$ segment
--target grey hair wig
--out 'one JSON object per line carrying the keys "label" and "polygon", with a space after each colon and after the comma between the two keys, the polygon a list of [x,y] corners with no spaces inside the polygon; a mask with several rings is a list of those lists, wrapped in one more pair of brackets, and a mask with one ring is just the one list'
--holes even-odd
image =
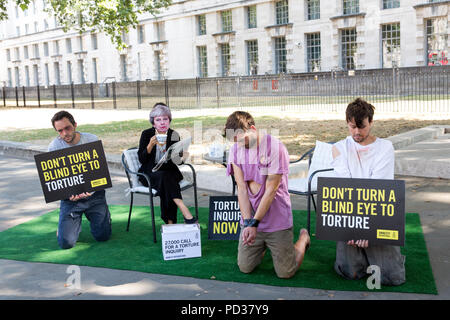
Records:
{"label": "grey hair wig", "polygon": [[149,116],[149,120],[152,125],[154,125],[154,118],[157,117],[164,116],[168,116],[169,118],[170,123],[172,119],[172,117],[171,112],[168,106],[163,103],[156,103],[151,111]]}

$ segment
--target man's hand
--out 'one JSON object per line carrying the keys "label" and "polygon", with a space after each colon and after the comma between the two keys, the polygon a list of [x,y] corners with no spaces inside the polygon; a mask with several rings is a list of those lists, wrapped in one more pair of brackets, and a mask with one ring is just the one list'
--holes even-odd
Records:
{"label": "man's hand", "polygon": [[78,201],[78,200],[87,198],[91,196],[92,194],[93,193],[84,192],[84,193],[77,195],[73,195],[68,199],[71,201]]}
{"label": "man's hand", "polygon": [[368,248],[369,244],[369,241],[367,240],[357,240],[356,242],[353,240],[351,240],[347,242],[347,245],[350,245],[356,248],[357,247],[364,248]]}
{"label": "man's hand", "polygon": [[254,244],[256,236],[257,230],[257,228],[255,227],[245,227],[243,231],[242,236],[243,243],[244,245],[248,245],[250,246]]}

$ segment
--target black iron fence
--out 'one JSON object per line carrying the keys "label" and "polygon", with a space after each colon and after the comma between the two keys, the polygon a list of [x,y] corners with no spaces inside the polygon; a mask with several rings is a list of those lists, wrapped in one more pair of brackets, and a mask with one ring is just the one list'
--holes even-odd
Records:
{"label": "black iron fence", "polygon": [[123,82],[115,82],[99,84],[81,84],[22,87],[3,87],[0,91],[0,106],[11,107],[34,107],[116,109],[149,109],[157,102],[165,102],[173,109],[216,108],[258,109],[267,108],[280,110],[317,111],[342,111],[350,101],[356,97],[362,97],[374,104],[378,111],[393,112],[450,112],[450,102],[449,81],[450,65],[437,67],[421,67],[346,71],[237,77]]}

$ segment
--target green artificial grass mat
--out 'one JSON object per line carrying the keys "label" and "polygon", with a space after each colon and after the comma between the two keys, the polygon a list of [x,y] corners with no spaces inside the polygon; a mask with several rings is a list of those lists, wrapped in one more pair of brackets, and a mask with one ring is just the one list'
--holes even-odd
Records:
{"label": "green artificial grass mat", "polygon": [[[311,237],[311,246],[306,255],[299,272],[291,279],[281,279],[276,276],[269,251],[265,256],[262,263],[250,274],[240,273],[237,264],[237,241],[227,241],[208,240],[208,208],[199,208],[199,222],[201,226],[201,241],[202,257],[178,260],[164,261],[162,253],[160,227],[163,223],[160,217],[159,207],[155,207],[158,243],[153,243],[149,210],[147,206],[134,206],[132,215],[130,231],[126,233],[129,205],[110,205],[112,220],[112,236],[107,242],[96,242],[90,233],[89,221],[83,216],[82,232],[75,247],[67,250],[60,249],[57,243],[56,234],[59,210],[53,211],[4,231],[0,233],[0,258],[21,261],[54,263],[146,272],[151,273],[247,283],[253,283],[276,286],[301,287],[328,290],[357,291],[375,291],[438,294],[431,268],[418,213],[407,213],[406,218],[406,242],[401,252],[406,256],[406,283],[396,287],[383,286],[379,289],[369,290],[366,285],[367,278],[359,280],[346,280],[337,275],[333,268],[335,257],[335,242],[321,240]],[[306,211],[294,210],[294,238],[298,237],[300,228],[306,226]],[[312,226],[315,226],[315,215],[311,214]],[[182,221],[181,212],[178,219]]]}

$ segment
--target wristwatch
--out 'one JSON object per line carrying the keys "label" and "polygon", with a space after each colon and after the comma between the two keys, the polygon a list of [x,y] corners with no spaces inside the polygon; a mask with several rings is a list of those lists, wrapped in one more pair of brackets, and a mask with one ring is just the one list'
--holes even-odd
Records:
{"label": "wristwatch", "polygon": [[258,226],[260,221],[256,219],[252,219],[254,218],[250,219],[244,219],[244,228],[247,227],[256,227]]}

